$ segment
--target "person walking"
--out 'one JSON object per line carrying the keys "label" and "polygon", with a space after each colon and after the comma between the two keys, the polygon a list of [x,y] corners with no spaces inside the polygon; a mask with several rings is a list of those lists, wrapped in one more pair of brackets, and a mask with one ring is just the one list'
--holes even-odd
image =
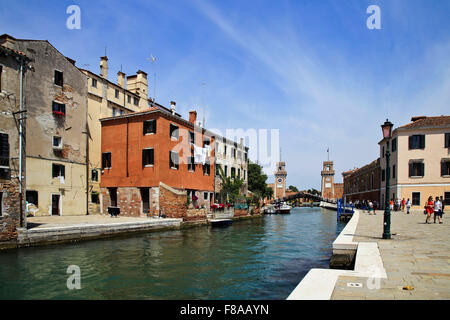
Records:
{"label": "person walking", "polygon": [[427,215],[426,222],[424,223],[428,224],[430,223],[429,221],[432,213],[434,212],[434,204],[432,196],[429,196],[428,200],[425,206],[425,214]]}
{"label": "person walking", "polygon": [[438,220],[440,225],[441,223],[442,225],[441,217],[442,219],[442,204],[440,201],[439,197],[436,197],[435,201],[434,202],[434,223],[436,223],[436,217]]}
{"label": "person walking", "polygon": [[373,205],[373,204],[369,199],[368,208],[369,215],[372,215]]}
{"label": "person walking", "polygon": [[401,209],[403,213],[405,208],[406,203],[405,198],[403,198],[401,202]]}
{"label": "person walking", "polygon": [[411,202],[409,198],[408,199],[406,202],[407,214],[410,214]]}
{"label": "person walking", "polygon": [[376,215],[376,211],[378,208],[378,204],[376,200],[373,202],[374,214],[375,215]]}
{"label": "person walking", "polygon": [[394,209],[394,202],[392,198],[391,199],[389,203],[390,209],[392,212]]}

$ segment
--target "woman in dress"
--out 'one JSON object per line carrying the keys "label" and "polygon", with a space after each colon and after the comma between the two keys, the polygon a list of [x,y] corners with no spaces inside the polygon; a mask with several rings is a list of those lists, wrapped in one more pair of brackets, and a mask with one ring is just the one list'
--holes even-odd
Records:
{"label": "woman in dress", "polygon": [[434,202],[432,197],[430,196],[426,204],[426,212],[427,216],[426,221],[425,223],[427,224],[431,223],[429,221],[432,213],[434,213]]}

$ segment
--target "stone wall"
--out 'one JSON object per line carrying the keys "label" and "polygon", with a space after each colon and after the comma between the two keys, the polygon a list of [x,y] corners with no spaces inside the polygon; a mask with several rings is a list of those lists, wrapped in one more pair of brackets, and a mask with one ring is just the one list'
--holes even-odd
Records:
{"label": "stone wall", "polygon": [[0,192],[2,192],[2,211],[0,217],[0,242],[13,241],[17,239],[18,233],[17,229],[20,225],[20,199],[19,184],[15,176],[12,180],[0,180]]}
{"label": "stone wall", "polygon": [[234,212],[234,217],[238,217],[247,216],[249,215],[249,211],[246,209],[235,209]]}
{"label": "stone wall", "polygon": [[163,183],[160,183],[159,194],[159,203],[161,214],[165,215],[169,218],[182,218],[183,220],[187,219],[187,193],[182,191],[177,190],[168,186]]}
{"label": "stone wall", "polygon": [[[117,205],[120,209],[120,215],[123,216],[134,217],[138,217],[142,216],[142,199],[141,194],[139,188],[131,187],[124,187],[122,188],[117,188]],[[106,188],[102,188],[102,195],[103,199],[102,203],[103,207],[103,213],[108,215],[108,207],[111,206],[110,189]]]}

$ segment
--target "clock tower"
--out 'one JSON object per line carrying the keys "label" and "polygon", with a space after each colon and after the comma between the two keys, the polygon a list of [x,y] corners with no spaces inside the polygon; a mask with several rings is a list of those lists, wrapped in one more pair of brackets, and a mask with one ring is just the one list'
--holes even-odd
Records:
{"label": "clock tower", "polygon": [[323,164],[323,169],[321,172],[322,179],[321,186],[321,197],[323,198],[330,199],[334,199],[335,192],[334,187],[334,176],[335,174],[333,166],[333,161],[324,161]]}
{"label": "clock tower", "polygon": [[277,199],[285,197],[287,172],[285,169],[285,162],[279,162],[278,161],[276,170],[274,174],[275,178],[274,187],[274,198]]}

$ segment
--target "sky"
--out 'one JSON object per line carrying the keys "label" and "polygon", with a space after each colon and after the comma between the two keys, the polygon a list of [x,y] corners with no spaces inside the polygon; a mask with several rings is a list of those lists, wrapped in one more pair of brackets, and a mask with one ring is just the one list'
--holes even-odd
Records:
{"label": "sky", "polygon": [[[47,40],[65,55],[77,61],[77,66],[99,73],[99,57],[107,54],[109,61],[109,79],[116,82],[119,69],[130,76],[140,69],[148,73],[149,94],[162,104],[169,107],[172,100],[177,102],[177,111],[186,119],[190,110],[197,110],[200,121],[205,117],[207,128],[221,131],[241,129],[245,132],[278,132],[282,160],[286,162],[287,184],[301,189],[320,188],[322,164],[328,157],[334,161],[337,182],[342,181],[342,171],[364,166],[379,157],[378,141],[382,139],[380,125],[388,118],[396,127],[408,123],[412,116],[423,115],[429,116],[450,115],[450,1],[434,0],[284,0],[273,1],[255,0],[242,1],[172,0],[123,1],[113,0],[83,1],[20,1],[0,0],[0,34],[7,33],[16,38]],[[277,161],[280,151],[271,141],[269,133],[267,141],[261,138],[257,148],[250,148],[250,160],[264,162],[257,154],[265,142]],[[71,13],[65,13],[70,4],[80,7],[80,29],[68,29],[65,24]],[[381,29],[368,29],[366,21],[372,15],[366,11],[371,4],[380,7]],[[273,168],[265,167],[269,182],[273,181]],[[157,58],[152,64],[150,56]]]}

